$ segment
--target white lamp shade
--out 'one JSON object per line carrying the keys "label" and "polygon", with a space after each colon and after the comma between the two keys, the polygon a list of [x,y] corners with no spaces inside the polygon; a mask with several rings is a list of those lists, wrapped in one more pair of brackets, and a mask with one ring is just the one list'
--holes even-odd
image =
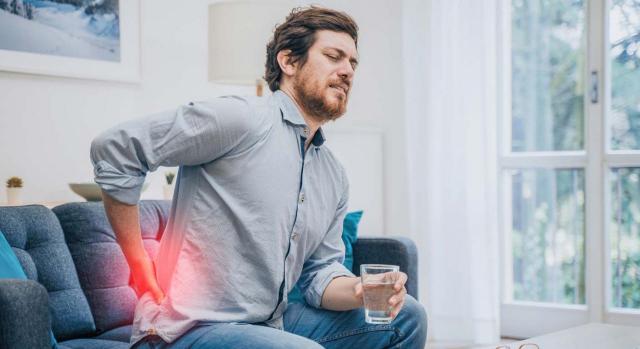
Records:
{"label": "white lamp shade", "polygon": [[266,57],[266,46],[277,24],[282,24],[294,5],[292,1],[227,1],[209,4],[209,80],[214,82],[236,84],[255,84],[256,80],[264,76]]}

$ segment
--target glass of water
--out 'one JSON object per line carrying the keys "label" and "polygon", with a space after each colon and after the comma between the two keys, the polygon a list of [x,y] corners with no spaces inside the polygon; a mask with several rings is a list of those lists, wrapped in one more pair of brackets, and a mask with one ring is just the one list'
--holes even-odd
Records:
{"label": "glass of water", "polygon": [[388,303],[390,297],[395,293],[393,288],[395,283],[399,277],[399,267],[395,265],[369,264],[364,264],[360,266],[360,272],[363,289],[363,293],[365,313],[365,322],[372,324],[389,324],[392,320],[391,314],[392,306]]}

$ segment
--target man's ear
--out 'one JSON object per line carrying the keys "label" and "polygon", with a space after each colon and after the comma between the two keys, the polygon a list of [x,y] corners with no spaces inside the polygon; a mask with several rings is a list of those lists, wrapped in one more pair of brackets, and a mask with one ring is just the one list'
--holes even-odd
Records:
{"label": "man's ear", "polygon": [[295,63],[292,64],[291,61],[292,60],[290,56],[291,50],[282,50],[277,53],[277,60],[280,68],[283,73],[288,76],[293,76],[297,69],[297,64]]}

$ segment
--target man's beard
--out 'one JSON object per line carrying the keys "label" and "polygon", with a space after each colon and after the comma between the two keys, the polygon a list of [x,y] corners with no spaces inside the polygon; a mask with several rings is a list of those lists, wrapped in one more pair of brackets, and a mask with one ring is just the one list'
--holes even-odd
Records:
{"label": "man's beard", "polygon": [[[346,91],[343,98],[334,103],[332,103],[326,99],[326,90],[330,88],[328,85],[324,87],[317,88],[312,85],[313,81],[305,76],[298,76],[294,85],[294,89],[301,107],[309,114],[314,117],[324,121],[330,121],[336,119],[345,114],[348,97],[347,99]],[[344,85],[345,83],[336,82],[335,85]]]}

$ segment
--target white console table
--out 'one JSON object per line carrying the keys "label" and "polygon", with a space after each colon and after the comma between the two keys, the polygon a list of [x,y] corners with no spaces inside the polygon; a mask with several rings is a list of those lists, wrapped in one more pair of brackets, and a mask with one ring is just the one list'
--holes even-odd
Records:
{"label": "white console table", "polygon": [[[640,327],[615,325],[596,323],[592,323],[536,337],[521,341],[504,344],[506,348],[518,349],[521,344],[528,343],[534,343],[538,345],[540,349],[640,349]],[[495,349],[497,346],[489,346],[482,349]]]}

